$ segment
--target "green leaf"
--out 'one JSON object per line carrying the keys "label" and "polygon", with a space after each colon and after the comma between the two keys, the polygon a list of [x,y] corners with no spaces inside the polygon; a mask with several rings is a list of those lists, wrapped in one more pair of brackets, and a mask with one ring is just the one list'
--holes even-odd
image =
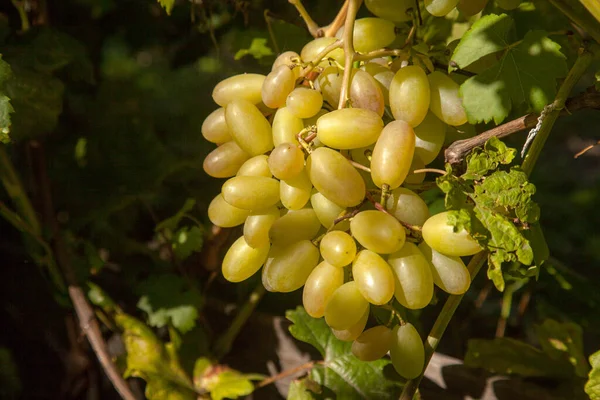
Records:
{"label": "green leaf", "polygon": [[89,281],[87,284],[89,288],[88,295],[89,300],[96,306],[102,308],[105,312],[110,313],[116,309],[116,304],[105,292],[101,287]]}
{"label": "green leaf", "polygon": [[254,38],[250,44],[249,48],[245,49],[241,49],[237,51],[234,57],[235,60],[238,60],[242,58],[247,55],[251,55],[256,59],[260,59],[266,56],[270,56],[274,54],[271,48],[267,44],[267,38]]}
{"label": "green leaf", "polygon": [[208,358],[198,358],[194,367],[194,377],[193,379],[196,390],[210,392],[211,400],[232,399],[249,395],[254,391],[254,385],[251,380],[261,380],[265,378],[262,374],[244,374],[225,366],[213,364]]}
{"label": "green leaf", "polygon": [[147,380],[145,391],[145,395],[148,400],[197,400],[197,395],[190,390],[184,389],[180,386],[158,376],[153,376],[152,378]]}
{"label": "green leaf", "polygon": [[334,392],[339,399],[386,399],[397,397],[402,387],[402,383],[395,379],[400,379],[393,369],[390,359],[382,359],[372,362],[363,362],[357,359],[351,352],[351,343],[337,340],[323,319],[317,319],[310,317],[302,307],[287,312],[286,317],[294,324],[289,328],[292,335],[297,339],[312,345],[320,352],[324,360],[324,366],[315,366],[311,372],[311,378],[317,383]]}
{"label": "green leaf", "polygon": [[589,361],[592,367],[591,371],[589,372],[588,379],[585,385],[585,392],[587,393],[591,400],[600,400],[600,351],[597,351],[589,357]]}
{"label": "green leaf", "polygon": [[305,378],[303,379],[295,380],[291,382],[288,391],[287,400],[312,400],[315,398],[309,388],[309,384],[306,382],[311,382],[312,386],[316,384],[308,379],[310,378]]}
{"label": "green leaf", "polygon": [[173,234],[172,246],[175,256],[180,260],[186,260],[193,252],[201,252],[204,240],[204,233],[202,228],[198,226],[186,227],[181,228]]}
{"label": "green leaf", "polygon": [[179,224],[182,218],[189,212],[193,209],[196,204],[196,200],[192,198],[187,198],[184,204],[181,208],[177,213],[170,217],[158,223],[155,228],[155,232],[158,232],[167,229],[175,231]]}
{"label": "green leaf", "polygon": [[159,3],[165,10],[167,14],[167,15],[171,15],[172,10],[174,6],[175,0],[157,0]]}
{"label": "green leaf", "polygon": [[491,137],[485,144],[483,148],[476,148],[468,155],[466,160],[467,164],[466,172],[460,177],[464,179],[475,180],[480,180],[483,176],[496,169],[500,165],[506,165],[511,163],[516,154],[516,150],[508,147],[496,137]]}
{"label": "green leaf", "polygon": [[536,326],[536,332],[543,351],[553,359],[572,365],[577,376],[584,377],[588,374],[589,368],[583,352],[582,328],[578,325],[574,323],[560,323],[551,319],[546,319],[543,324]]}

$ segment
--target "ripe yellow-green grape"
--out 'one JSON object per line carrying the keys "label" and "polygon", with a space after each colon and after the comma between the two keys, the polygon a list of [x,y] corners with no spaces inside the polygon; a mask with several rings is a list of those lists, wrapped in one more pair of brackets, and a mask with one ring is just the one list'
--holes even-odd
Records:
{"label": "ripe yellow-green grape", "polygon": [[276,246],[271,246],[267,259],[263,266],[261,276],[262,283],[266,290],[270,292],[275,292],[275,291],[270,284],[268,280],[268,276],[266,272],[271,264],[275,258],[279,256],[285,248],[280,247]]}
{"label": "ripe yellow-green grape", "polygon": [[[302,60],[307,63],[313,63],[317,61],[316,57],[330,45],[334,43],[337,39],[333,37],[321,37],[313,40],[307,43],[303,48],[300,55]],[[317,65],[325,67],[330,64],[327,58],[331,58],[343,66],[344,62],[344,53],[341,48],[337,48],[326,55]]]}
{"label": "ripe yellow-green grape", "polygon": [[520,5],[521,1],[522,0],[496,0],[497,3],[499,7],[505,10],[511,10],[515,9]]}
{"label": "ripe yellow-green grape", "polygon": [[317,137],[324,145],[338,149],[353,149],[368,146],[376,142],[383,128],[383,122],[377,113],[370,110],[355,108],[346,108],[333,111],[322,116],[317,121]]}
{"label": "ripe yellow-green grape", "polygon": [[260,176],[237,176],[226,181],[222,188],[223,197],[226,202],[238,208],[249,210],[257,210],[269,207],[278,203],[280,199],[279,194],[279,181],[274,179]]}
{"label": "ripe yellow-green grape", "polygon": [[391,348],[394,336],[392,330],[383,325],[379,325],[366,330],[353,342],[351,349],[352,353],[359,359],[366,362],[380,359],[386,355]]}
{"label": "ripe yellow-green grape", "polygon": [[333,266],[325,261],[322,261],[309,275],[304,286],[303,293],[303,305],[307,313],[314,318],[318,318],[323,317],[326,305],[334,292],[338,288],[344,283],[344,273],[342,269]]}
{"label": "ripe yellow-green grape", "polygon": [[280,217],[281,213],[279,209],[275,206],[273,206],[266,209],[260,210],[253,212],[246,218],[243,229],[243,236],[247,244],[252,247],[257,248],[270,244],[269,233],[271,227],[276,220]]}
{"label": "ripe yellow-green grape", "polygon": [[220,107],[207,116],[202,125],[201,132],[204,138],[208,141],[213,143],[220,144],[233,140],[229,132],[225,119],[225,111],[223,107]]}
{"label": "ripe yellow-green grape", "polygon": [[434,16],[441,17],[446,15],[455,8],[458,3],[458,0],[425,0],[425,7],[428,12]]}
{"label": "ripe yellow-green grape", "polygon": [[323,104],[323,96],[319,91],[304,87],[297,87],[288,95],[285,104],[290,113],[299,118],[310,118],[319,112]]}
{"label": "ripe yellow-green grape", "polygon": [[[322,194],[314,189],[310,199],[312,208],[314,209],[317,216],[322,225],[327,229],[331,228],[335,220],[346,212],[346,208],[340,206],[328,199]],[[349,229],[349,220],[343,220],[338,223],[335,228],[344,231]]]}
{"label": "ripe yellow-green grape", "polygon": [[301,172],[304,168],[304,153],[298,146],[291,143],[282,143],[273,150],[269,156],[268,161],[271,172],[277,179],[284,180],[293,178]]}
{"label": "ripe yellow-green grape", "polygon": [[[391,21],[386,19],[369,17],[370,18],[362,18],[355,21],[353,36],[353,44],[356,51],[364,53],[383,48],[389,45],[395,40],[396,36],[394,23]],[[339,39],[343,38],[345,28],[342,26],[335,35]]]}
{"label": "ripe yellow-green grape", "polygon": [[287,96],[294,90],[296,77],[291,69],[286,65],[281,65],[268,74],[263,83],[261,91],[262,99],[263,103],[268,107],[273,108],[278,108],[285,105]]}
{"label": "ripe yellow-green grape", "polygon": [[482,11],[487,4],[488,0],[459,0],[457,5],[457,9],[466,16],[472,16]]}
{"label": "ripe yellow-green grape", "polygon": [[343,267],[351,263],[355,258],[357,251],[356,243],[350,235],[341,231],[331,231],[324,236],[321,240],[320,245],[321,256],[330,264],[337,267]]}
{"label": "ripe yellow-green grape", "polygon": [[[327,114],[329,111],[323,108],[313,116],[309,118],[305,119],[303,119],[304,127],[306,128],[310,126],[316,125],[317,120],[323,115]],[[313,145],[315,144],[314,140],[313,142],[312,141]],[[320,146],[315,146],[318,147]]]}
{"label": "ripe yellow-green grape", "polygon": [[459,85],[451,78],[443,73],[438,71],[433,71],[428,77],[431,92],[430,109],[436,116],[448,125],[456,126],[465,124],[467,121],[466,113],[462,105],[462,101],[458,94],[459,90]]}
{"label": "ripe yellow-green grape", "polygon": [[386,207],[387,211],[400,221],[407,223],[411,225],[422,226],[429,217],[430,216],[428,207],[421,197],[407,188],[399,187],[391,192],[386,202]]}
{"label": "ripe yellow-green grape", "polygon": [[471,278],[469,272],[461,258],[457,256],[447,256],[436,251],[430,248],[425,241],[418,246],[422,253],[428,261],[430,265],[434,283],[441,289],[448,293],[457,295],[465,293],[470,288]]}
{"label": "ripe yellow-green grape", "polygon": [[394,294],[394,276],[391,267],[383,258],[373,251],[367,250],[362,250],[357,255],[352,264],[352,275],[362,296],[371,304],[382,305],[390,301]]}
{"label": "ripe yellow-green grape", "polygon": [[319,75],[315,83],[316,88],[321,91],[324,100],[331,105],[336,110],[338,107],[343,78],[343,71],[340,71],[337,66],[333,65],[325,68]]}
{"label": "ripe yellow-green grape", "polygon": [[253,157],[249,159],[241,165],[236,175],[239,176],[260,176],[269,178],[273,178],[268,164],[268,155],[259,155]]}
{"label": "ripe yellow-green grape", "polygon": [[419,185],[424,181],[426,176],[425,172],[416,173],[416,174],[411,171],[419,170],[425,168],[425,164],[424,163],[417,154],[415,154],[412,161],[411,165],[409,168],[409,173],[405,179],[404,184]]}
{"label": "ripe yellow-green grape", "polygon": [[247,279],[256,273],[266,261],[269,252],[270,246],[269,242],[259,247],[252,247],[247,244],[243,236],[235,241],[228,250],[223,260],[222,267],[223,276],[230,282],[240,282]]}
{"label": "ripe yellow-green grape", "polygon": [[413,379],[419,376],[423,372],[425,355],[424,352],[424,345],[418,332],[413,325],[409,323],[394,327],[392,345],[390,349],[390,354],[393,366],[400,375],[407,379]]}
{"label": "ripe yellow-green grape", "polygon": [[359,321],[347,329],[337,330],[331,327],[331,331],[336,338],[343,341],[351,342],[357,339],[363,332],[369,317],[370,308],[367,308],[361,317]]}
{"label": "ripe yellow-green grape", "polygon": [[344,284],[337,289],[330,298],[325,308],[324,314],[326,323],[332,328],[339,330],[343,330],[348,329],[359,322],[364,313],[368,310],[369,304],[359,291],[358,286],[353,280]]}
{"label": "ripe yellow-green grape", "polygon": [[267,275],[263,279],[269,286],[268,290],[278,292],[291,292],[300,288],[305,284],[309,275],[318,264],[319,256],[319,251],[310,240],[303,240],[285,247],[276,253],[271,261],[266,263],[263,269],[263,274]]}
{"label": "ripe yellow-green grape", "polygon": [[397,120],[389,123],[382,131],[374,147],[371,158],[371,176],[375,185],[381,188],[385,183],[392,189],[399,187],[404,181],[409,173],[415,150],[415,133],[409,124],[401,120]]}
{"label": "ripe yellow-green grape", "polygon": [[255,105],[261,103],[262,99],[261,91],[265,76],[261,74],[246,73],[233,76],[225,79],[218,83],[213,90],[212,95],[213,99],[219,106],[224,107],[235,99],[244,99]]}
{"label": "ripe yellow-green grape", "polygon": [[412,127],[418,126],[422,122],[426,115],[430,106],[430,83],[424,70],[420,66],[412,65],[399,69],[396,73],[389,87],[389,99],[390,109],[395,119],[405,121]]}
{"label": "ripe yellow-green grape", "polygon": [[388,262],[394,271],[395,281],[395,297],[402,306],[411,309],[420,309],[426,307],[430,302],[433,296],[433,289],[434,283],[430,265],[425,257],[416,245],[410,242],[406,242],[402,249],[392,254],[388,258]]}
{"label": "ripe yellow-green grape", "polygon": [[350,99],[353,108],[356,108],[370,110],[376,113],[379,117],[383,116],[385,104],[384,96],[379,84],[369,73],[359,69],[354,69],[352,75],[350,89]]}
{"label": "ripe yellow-green grape", "polygon": [[392,81],[395,75],[394,71],[393,71],[386,67],[372,61],[363,66],[364,70],[372,76],[378,84],[383,96],[384,102],[385,105],[389,105],[389,90]]}
{"label": "ripe yellow-green grape", "polygon": [[343,155],[336,151],[325,147],[320,147],[313,151],[306,161],[306,168],[313,186],[321,193],[331,201],[342,207],[350,207],[355,206],[362,202],[366,191],[364,181],[358,172]]}
{"label": "ripe yellow-green grape", "polygon": [[395,22],[399,22],[410,21],[412,17],[412,13],[416,3],[412,0],[365,0],[365,5],[370,12],[379,17]]}
{"label": "ripe yellow-green grape", "polygon": [[[300,56],[296,52],[292,51],[287,51],[282,53],[277,57],[273,63],[272,67],[272,71],[278,68],[279,66],[284,65],[291,67],[295,64],[293,60],[296,59],[300,60]],[[301,72],[301,67],[298,65],[292,70],[296,79],[298,78]]]}
{"label": "ripe yellow-green grape", "polygon": [[228,127],[232,136],[237,144],[246,152],[252,156],[263,154],[273,148],[273,140],[271,126],[268,121],[256,106],[243,99],[234,99],[226,107],[225,114]]}
{"label": "ripe yellow-green grape", "polygon": [[272,226],[270,230],[269,235],[272,244],[278,246],[285,246],[306,239],[308,240],[313,239],[321,228],[321,224],[312,208],[305,208],[298,210],[291,210],[277,220]]}
{"label": "ripe yellow-green grape", "polygon": [[282,107],[276,111],[273,119],[272,130],[273,142],[275,146],[285,143],[289,143],[298,144],[296,135],[305,128],[302,119],[297,117],[289,111],[288,107]]}
{"label": "ripe yellow-green grape", "polygon": [[208,215],[209,219],[214,225],[225,228],[234,227],[243,223],[251,212],[250,210],[246,210],[235,207],[227,203],[223,198],[222,194],[217,194],[213,199],[209,205],[208,210]]}
{"label": "ripe yellow-green grape", "polygon": [[312,184],[305,169],[303,168],[299,174],[290,179],[280,181],[280,196],[282,204],[289,210],[300,210],[307,204],[311,196],[312,188]]}
{"label": "ripe yellow-green grape", "polygon": [[447,211],[435,215],[431,217],[423,224],[422,231],[423,238],[431,248],[443,254],[451,256],[464,256],[473,255],[481,251],[482,249],[475,239],[473,239],[465,229],[455,232],[453,226],[449,224],[448,220],[449,212]]}
{"label": "ripe yellow-green grape", "polygon": [[398,220],[388,214],[375,210],[367,210],[358,213],[351,221],[350,226],[352,236],[364,247],[376,253],[383,254],[388,254],[393,253],[401,249],[405,242],[406,236],[404,229]]}
{"label": "ripe yellow-green grape", "polygon": [[435,160],[439,153],[445,140],[446,132],[446,124],[438,118],[430,110],[427,114],[424,120],[418,126],[413,129],[416,136],[415,148],[415,152],[424,163],[426,165]]}
{"label": "ripe yellow-green grape", "polygon": [[206,156],[203,162],[203,170],[209,175],[216,178],[227,178],[236,175],[239,169],[250,157],[247,153],[238,146],[235,141],[230,141],[219,146]]}

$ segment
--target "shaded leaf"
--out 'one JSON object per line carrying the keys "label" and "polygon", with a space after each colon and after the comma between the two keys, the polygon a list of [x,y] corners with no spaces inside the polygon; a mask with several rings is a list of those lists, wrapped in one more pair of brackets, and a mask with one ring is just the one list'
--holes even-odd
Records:
{"label": "shaded leaf", "polygon": [[200,391],[209,391],[212,400],[220,400],[225,398],[234,399],[251,394],[254,390],[254,385],[251,380],[260,380],[264,379],[264,375],[254,374],[244,374],[224,366],[213,364],[208,358],[199,358],[194,367],[194,377],[193,379],[195,388]]}
{"label": "shaded leaf", "polygon": [[304,379],[300,379],[292,381],[289,387],[288,391],[287,400],[312,400],[315,398],[307,385],[308,377]]}
{"label": "shaded leaf", "polygon": [[9,97],[5,95],[6,91],[5,86],[12,77],[12,71],[8,63],[7,63],[2,59],[2,55],[0,53],[0,143],[10,143],[11,114],[15,112]]}
{"label": "shaded leaf", "polygon": [[203,246],[204,238],[203,229],[199,226],[186,227],[181,228],[173,234],[172,247],[175,255],[178,259],[183,260],[189,257],[192,253],[201,251]]}
{"label": "shaded leaf", "polygon": [[158,0],[159,4],[164,8],[167,14],[167,15],[171,15],[172,10],[174,6],[175,0]]}
{"label": "shaded leaf", "polygon": [[9,349],[0,346],[0,398],[10,400],[19,398],[22,390],[22,385],[17,366]]}
{"label": "shaded leaf", "polygon": [[597,351],[589,357],[589,361],[592,367],[591,371],[589,372],[588,379],[585,385],[585,392],[587,393],[591,400],[600,400],[600,351]]}
{"label": "shaded leaf", "polygon": [[235,60],[238,60],[247,55],[250,55],[256,59],[260,59],[266,56],[270,56],[274,54],[271,48],[267,44],[267,38],[254,38],[250,44],[249,48],[245,49],[241,49],[237,51],[234,57]]}
{"label": "shaded leaf", "polygon": [[589,368],[583,352],[582,330],[579,325],[572,323],[560,323],[551,319],[546,319],[543,324],[536,326],[536,331],[542,350],[553,359],[569,363],[573,366],[576,374],[581,377],[588,376]]}
{"label": "shaded leaf", "polygon": [[167,229],[174,231],[178,226],[182,218],[184,218],[185,214],[189,212],[193,209],[196,204],[196,200],[192,198],[187,198],[183,206],[178,210],[176,214],[158,223],[155,228],[155,232],[158,232],[162,230]]}

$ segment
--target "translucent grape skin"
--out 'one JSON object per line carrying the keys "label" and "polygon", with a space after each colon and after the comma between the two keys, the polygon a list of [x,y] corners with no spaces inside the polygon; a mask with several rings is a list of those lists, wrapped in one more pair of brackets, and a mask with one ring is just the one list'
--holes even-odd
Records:
{"label": "translucent grape skin", "polygon": [[208,175],[217,178],[227,178],[236,175],[239,169],[250,157],[247,153],[238,146],[234,141],[230,141],[219,146],[206,156],[203,163],[203,169]]}
{"label": "translucent grape skin", "polygon": [[222,194],[217,194],[213,199],[209,205],[208,210],[208,215],[209,219],[214,225],[225,228],[234,227],[242,224],[251,212],[251,211],[238,208],[227,203],[223,198]]}
{"label": "translucent grape skin", "polygon": [[268,155],[259,155],[251,158],[242,164],[237,173],[236,176],[260,176],[269,178],[273,178],[268,164]]}
{"label": "translucent grape skin", "polygon": [[392,81],[395,75],[393,71],[388,68],[376,63],[372,61],[364,65],[363,67],[366,72],[373,77],[378,84],[383,96],[384,101],[384,105],[389,105],[389,90]]}
{"label": "translucent grape skin", "polygon": [[305,208],[300,210],[289,211],[278,219],[271,227],[269,234],[270,239],[272,244],[278,246],[286,246],[305,239],[313,239],[317,234],[321,227],[321,225],[313,209],[309,208]]}
{"label": "translucent grape skin", "polygon": [[314,318],[318,318],[323,317],[326,305],[336,289],[340,287],[344,282],[344,273],[342,269],[333,266],[325,261],[322,261],[309,275],[303,289],[303,305],[307,313]]}
{"label": "translucent grape skin", "polygon": [[226,181],[222,188],[223,197],[226,202],[236,207],[247,210],[257,210],[272,206],[278,203],[280,199],[279,194],[279,181],[273,179],[260,176],[237,176]]}
{"label": "translucent grape skin", "polygon": [[289,111],[288,107],[282,107],[277,110],[273,119],[272,128],[272,132],[274,147],[284,143],[289,143],[298,144],[296,136],[300,131],[304,129],[304,125],[302,119],[297,117]]}
{"label": "translucent grape skin", "polygon": [[462,13],[467,16],[472,16],[482,11],[485,7],[488,1],[489,0],[459,0],[457,5],[457,9]]}
{"label": "translucent grape skin", "polygon": [[433,16],[442,17],[446,15],[455,8],[458,3],[458,0],[425,0],[425,7],[429,13],[433,15]]}
{"label": "translucent grape skin", "polygon": [[350,226],[352,236],[364,247],[376,253],[383,254],[391,254],[401,249],[405,242],[406,236],[403,226],[395,218],[388,214],[375,210],[367,210],[358,213],[351,221]]}
{"label": "translucent grape skin", "polygon": [[247,73],[233,76],[225,79],[218,83],[213,90],[212,95],[213,99],[219,106],[224,107],[235,99],[243,99],[253,104],[259,104],[262,100],[261,89],[266,76],[259,74],[251,74]]}
{"label": "translucent grape skin", "polygon": [[415,148],[415,152],[426,165],[435,160],[439,153],[445,140],[447,125],[439,119],[430,111],[427,114],[424,120],[418,126],[413,129],[416,137]]}
{"label": "translucent grape skin", "polygon": [[370,110],[376,113],[380,117],[382,117],[384,113],[385,103],[384,96],[379,84],[369,73],[359,69],[355,69],[352,74],[350,90],[350,96],[352,107],[357,108]]}
{"label": "translucent grape skin", "polygon": [[208,141],[213,143],[220,144],[233,140],[229,132],[225,119],[225,111],[223,107],[220,107],[207,116],[202,125],[201,132],[204,138]]}
{"label": "translucent grape skin", "polygon": [[290,113],[299,118],[310,118],[319,112],[323,104],[323,96],[319,91],[304,87],[298,87],[289,94],[286,100],[286,106]]}
{"label": "translucent grape skin", "polygon": [[376,142],[383,128],[383,122],[378,114],[370,110],[355,108],[346,108],[333,111],[320,117],[317,121],[317,136],[320,141],[327,146],[338,149],[351,149],[369,146]]}
{"label": "translucent grape skin", "polygon": [[222,271],[224,278],[231,282],[240,282],[246,280],[257,272],[267,259],[270,247],[268,242],[262,246],[254,248],[248,245],[243,236],[235,241],[228,250],[222,262]]}
{"label": "translucent grape skin", "polygon": [[[276,69],[280,66],[285,65],[291,67],[294,63],[293,59],[300,59],[300,55],[293,51],[286,51],[277,56],[277,57],[273,63],[272,67],[272,71]],[[301,70],[300,66],[297,66],[292,70],[296,79],[299,77]]]}
{"label": "translucent grape skin", "polygon": [[413,325],[408,322],[403,325],[399,325],[393,328],[393,338],[390,353],[392,363],[396,371],[402,376],[407,379],[413,379],[419,376],[423,372],[425,355],[424,352],[424,345],[418,332]]}
{"label": "translucent grape skin", "polygon": [[286,65],[281,65],[268,74],[263,83],[261,91],[262,101],[267,107],[274,108],[278,108],[284,105],[289,94],[291,93],[295,86],[295,81],[296,77],[291,69]]}
{"label": "translucent grape skin", "polygon": [[390,109],[395,119],[405,121],[412,127],[416,127],[422,122],[426,115],[430,106],[430,84],[427,76],[422,68],[415,65],[400,68],[396,73],[390,85],[389,92],[389,97]]}
{"label": "translucent grape skin", "polygon": [[426,221],[422,228],[422,234],[425,241],[431,248],[443,254],[450,256],[464,256],[473,255],[483,250],[480,246],[468,233],[465,229],[455,232],[453,226],[448,223],[449,219],[449,212],[442,212],[431,217]]}
{"label": "translucent grape skin", "polygon": [[341,286],[334,292],[326,306],[324,315],[326,323],[332,328],[339,330],[343,330],[348,329],[359,322],[364,313],[368,310],[369,304],[360,292],[355,281],[350,281]]}
{"label": "translucent grape skin", "polygon": [[[318,218],[323,226],[328,229],[331,228],[335,220],[346,212],[345,208],[340,206],[328,199],[322,194],[314,189],[310,201],[312,207],[315,211]],[[347,230],[349,227],[349,220],[344,220],[337,224],[336,228],[340,230]]]}
{"label": "translucent grape skin", "polygon": [[255,248],[262,247],[270,243],[269,236],[269,232],[272,225],[280,216],[280,210],[275,206],[266,209],[253,212],[246,218],[243,229],[243,235],[245,240],[248,245]]}
{"label": "translucent grape skin", "polygon": [[381,188],[385,183],[392,189],[399,187],[404,181],[409,173],[415,149],[415,133],[408,123],[400,120],[389,122],[382,131],[376,143],[372,153],[371,162],[371,176],[376,186]]}
{"label": "translucent grape skin", "polygon": [[[321,37],[313,40],[307,43],[303,48],[300,55],[302,60],[307,63],[316,61],[316,57],[328,46],[337,40],[335,37]],[[344,64],[344,53],[342,49],[338,48],[328,53],[324,59],[320,61],[319,66],[325,66],[329,65],[329,61],[325,58],[333,58],[334,60],[342,65]]]}
{"label": "translucent grape skin", "polygon": [[434,71],[428,75],[428,78],[431,92],[430,105],[430,109],[437,117],[448,125],[457,126],[465,124],[467,121],[466,113],[462,105],[462,101],[458,94],[459,90],[459,85],[448,76],[443,73],[438,71]]}
{"label": "translucent grape skin", "polygon": [[423,241],[419,246],[419,248],[431,266],[431,270],[434,283],[441,289],[446,292],[451,294],[458,295],[465,293],[470,287],[471,279],[469,272],[461,258],[457,256],[446,256],[432,249]]}
{"label": "translucent grape skin", "polygon": [[274,257],[270,263],[265,264],[263,271],[271,291],[281,292],[285,293],[295,291],[303,286],[311,273],[317,265],[319,258],[319,251],[310,240],[303,240],[285,247],[276,253]]}
{"label": "translucent grape skin", "polygon": [[362,250],[357,255],[352,264],[352,275],[362,296],[371,304],[380,305],[388,303],[392,298],[394,294],[394,276],[390,265],[380,256],[376,253],[369,250]]}
{"label": "translucent grape skin", "polygon": [[387,19],[394,22],[402,22],[411,20],[411,13],[408,13],[410,9],[414,8],[415,4],[413,0],[365,0],[365,4],[368,10],[376,16]]}
{"label": "translucent grape skin", "polygon": [[352,237],[346,233],[341,231],[332,231],[324,235],[320,243],[320,249],[322,257],[330,264],[337,267],[343,267],[351,263],[355,258],[357,251],[356,243]]}
{"label": "translucent grape skin", "polygon": [[[359,52],[369,52],[375,50],[380,49],[389,45],[395,40],[396,36],[394,23],[388,19],[368,17],[370,18],[361,18],[356,20],[355,23],[353,35],[353,41],[355,50]],[[336,36],[341,37],[343,33],[343,26]]]}
{"label": "translucent grape skin", "polygon": [[428,207],[422,198],[408,188],[399,187],[391,192],[387,199],[386,206],[387,211],[400,221],[417,226],[422,226],[429,217],[430,216]]}
{"label": "translucent grape skin", "polygon": [[366,362],[378,360],[385,356],[390,349],[391,348],[394,336],[392,330],[382,325],[379,325],[366,330],[353,342],[351,349],[352,353],[359,359]]}
{"label": "translucent grape skin", "polygon": [[268,159],[269,167],[271,172],[277,179],[284,180],[291,179],[300,173],[304,168],[304,153],[298,146],[291,143],[282,143],[273,149]]}
{"label": "translucent grape skin", "polygon": [[368,320],[370,310],[371,309],[367,308],[361,317],[359,321],[350,327],[346,329],[336,330],[338,329],[331,328],[331,331],[336,338],[342,341],[351,342],[357,339],[363,332],[365,327]]}
{"label": "translucent grape skin", "polygon": [[299,174],[291,179],[280,181],[280,196],[283,206],[289,210],[300,210],[307,204],[311,196],[312,190],[312,184],[305,169],[303,169]]}
{"label": "translucent grape skin", "polygon": [[226,121],[231,134],[237,144],[247,153],[252,156],[263,154],[273,148],[273,142],[271,126],[268,121],[256,106],[243,99],[233,99],[227,106],[225,112]]}
{"label": "translucent grape skin", "polygon": [[388,262],[394,271],[395,281],[395,297],[401,305],[409,309],[420,309],[426,307],[430,302],[433,296],[433,291],[434,283],[430,265],[425,257],[416,245],[410,242],[406,242],[402,249],[388,257]]}
{"label": "translucent grape skin", "polygon": [[341,88],[343,77],[343,73],[339,70],[337,66],[327,66],[319,75],[316,81],[316,85],[321,92],[325,101],[331,105],[334,109],[338,109]]}

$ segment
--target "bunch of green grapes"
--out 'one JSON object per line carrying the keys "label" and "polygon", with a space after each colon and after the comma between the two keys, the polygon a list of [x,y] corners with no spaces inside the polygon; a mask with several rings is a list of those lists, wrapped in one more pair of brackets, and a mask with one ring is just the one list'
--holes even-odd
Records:
{"label": "bunch of green grapes", "polygon": [[[466,124],[467,118],[458,95],[458,84],[441,71],[427,73],[422,67],[384,57],[344,67],[344,52],[338,48],[320,57],[337,38],[323,37],[309,42],[300,53],[286,52],[277,57],[268,75],[242,74],[225,79],[214,87],[213,99],[220,107],[207,117],[202,127],[203,137],[219,146],[204,160],[204,171],[215,178],[228,178],[209,206],[208,216],[219,227],[243,226],[242,234],[227,251],[222,264],[222,274],[230,282],[240,282],[261,271],[264,287],[270,292],[290,292],[303,288],[303,304],[308,314],[316,318],[324,317],[336,338],[353,342],[352,351],[362,361],[376,360],[389,352],[395,369],[407,379],[421,374],[424,364],[423,341],[412,324],[401,321],[393,327],[381,325],[366,329],[371,306],[383,306],[395,300],[408,309],[421,309],[431,302],[435,285],[450,294],[463,294],[470,286],[470,275],[461,257],[477,253],[482,249],[464,230],[455,232],[448,222],[447,212],[430,216],[428,207],[418,194],[402,185],[420,185],[425,174],[412,172],[432,162],[441,150],[447,127]],[[368,52],[388,45],[395,40],[395,17],[367,18],[356,20],[353,43],[360,52]],[[339,108],[344,68],[351,68],[347,108]],[[377,15],[385,14],[380,6],[391,1],[367,1],[366,5]]]}

